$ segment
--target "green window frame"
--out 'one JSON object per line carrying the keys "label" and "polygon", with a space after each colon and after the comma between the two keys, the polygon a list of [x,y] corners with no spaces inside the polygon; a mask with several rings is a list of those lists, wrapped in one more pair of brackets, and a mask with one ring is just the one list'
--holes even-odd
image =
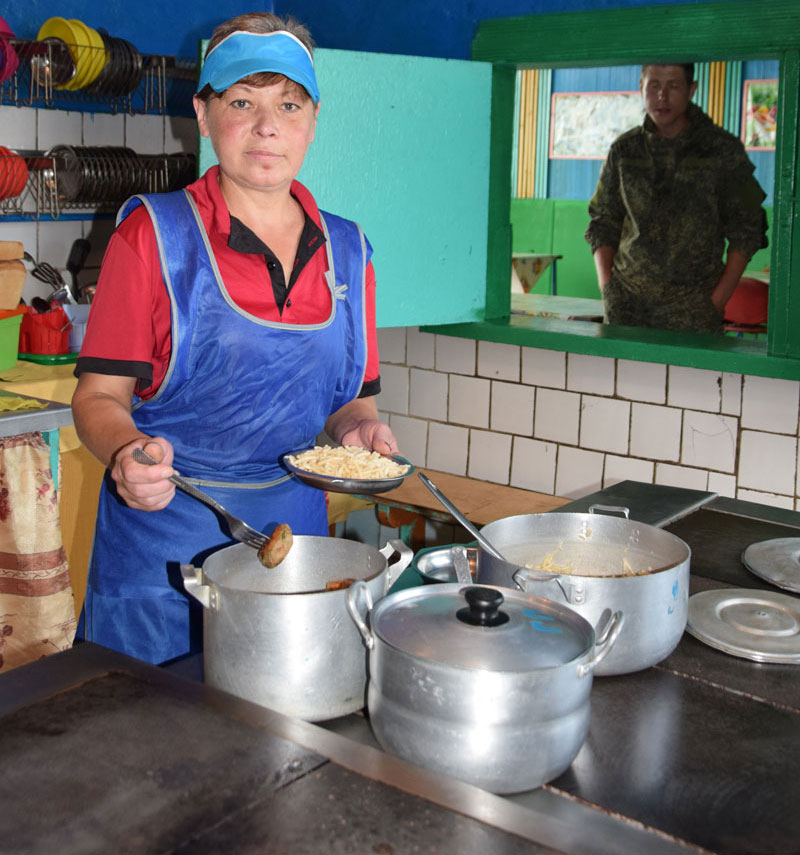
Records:
{"label": "green window frame", "polygon": [[[493,63],[488,254],[485,317],[484,321],[423,328],[429,332],[551,349],[800,380],[800,205],[800,156],[798,138],[800,83],[800,4],[795,0],[718,0],[714,2],[665,5],[571,13],[540,14],[485,20],[479,24],[472,46],[472,60]],[[779,94],[768,330],[766,341],[627,328],[510,314],[511,225],[510,216],[515,77],[518,68],[561,68],[650,63],[721,60],[775,59],[779,61]]]}

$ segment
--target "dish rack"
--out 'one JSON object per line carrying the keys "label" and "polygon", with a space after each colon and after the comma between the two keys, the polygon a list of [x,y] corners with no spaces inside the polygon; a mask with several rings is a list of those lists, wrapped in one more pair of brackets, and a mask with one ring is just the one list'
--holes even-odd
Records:
{"label": "dish rack", "polygon": [[[89,209],[102,212],[114,212],[125,199],[137,193],[165,192],[182,188],[195,179],[196,171],[196,156],[188,153],[141,155],[128,148],[117,146],[78,146],[58,145],[46,152],[28,151],[11,152],[11,157],[21,157],[27,166],[28,178],[21,194],[0,200],[0,216],[17,216],[34,219],[45,216],[56,218],[66,211]],[[4,171],[4,156],[0,153],[0,176]]]}
{"label": "dish rack", "polygon": [[59,83],[58,72],[62,65],[64,48],[80,53],[86,63],[100,65],[106,61],[106,54],[98,48],[61,42],[11,39],[10,43],[19,58],[19,67],[9,78],[0,84],[0,104],[23,107],[38,107],[112,113],[145,113],[193,116],[192,97],[195,91],[198,76],[197,59],[139,53],[130,43],[123,65],[93,85],[74,89]]}

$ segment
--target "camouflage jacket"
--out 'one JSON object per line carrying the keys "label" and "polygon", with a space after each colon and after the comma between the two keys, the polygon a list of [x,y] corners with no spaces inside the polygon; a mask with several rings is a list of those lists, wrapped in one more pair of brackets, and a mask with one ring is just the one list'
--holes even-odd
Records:
{"label": "camouflage jacket", "polygon": [[766,218],[761,204],[766,196],[753,175],[754,169],[739,139],[714,124],[702,110],[690,103],[688,128],[671,140],[657,135],[648,116],[642,125],[623,134],[612,144],[589,208],[591,220],[585,236],[593,251],[605,244],[616,248],[612,276],[628,294],[672,302],[684,294],[710,294],[723,272],[725,244],[748,257],[766,245]]}

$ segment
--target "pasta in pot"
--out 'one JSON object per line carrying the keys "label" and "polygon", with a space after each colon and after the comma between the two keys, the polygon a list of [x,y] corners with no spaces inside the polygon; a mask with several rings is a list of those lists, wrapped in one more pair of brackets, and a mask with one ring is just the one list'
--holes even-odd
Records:
{"label": "pasta in pot", "polygon": [[344,446],[335,448],[328,446],[317,446],[298,455],[288,455],[287,459],[294,466],[305,471],[333,477],[367,480],[375,480],[399,477],[408,472],[409,466],[401,464],[374,451],[370,451],[357,446]]}

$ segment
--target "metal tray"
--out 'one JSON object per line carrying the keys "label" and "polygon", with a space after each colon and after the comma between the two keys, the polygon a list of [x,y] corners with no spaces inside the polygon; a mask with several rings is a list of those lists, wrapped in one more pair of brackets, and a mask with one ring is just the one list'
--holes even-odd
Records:
{"label": "metal tray", "polygon": [[777,592],[746,589],[725,588],[699,592],[689,597],[687,632],[706,644],[734,656],[760,662],[788,664],[800,664],[800,599]]}
{"label": "metal tray", "polygon": [[399,455],[389,455],[388,458],[398,463],[410,467],[404,474],[396,477],[380,479],[366,479],[344,478],[319,474],[298,468],[287,459],[291,456],[295,457],[309,449],[302,449],[284,453],[279,459],[282,465],[304,483],[316,488],[333,492],[352,494],[374,494],[387,492],[396,488],[408,477],[414,473],[415,467],[405,458]]}
{"label": "metal tray", "polygon": [[800,593],[800,537],[788,537],[771,539],[751,544],[742,554],[742,562],[747,569],[755,575],[768,582],[786,590]]}

